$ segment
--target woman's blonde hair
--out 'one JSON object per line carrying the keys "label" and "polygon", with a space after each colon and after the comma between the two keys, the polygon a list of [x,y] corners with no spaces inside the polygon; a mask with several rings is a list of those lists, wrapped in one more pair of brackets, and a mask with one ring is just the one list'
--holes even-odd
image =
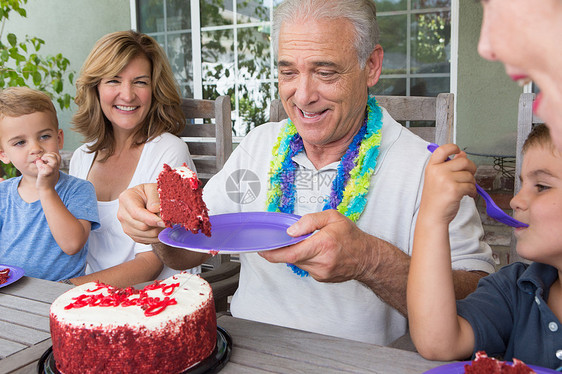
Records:
{"label": "woman's blonde hair", "polygon": [[163,50],[156,40],[147,35],[130,30],[111,33],[106,35],[97,41],[82,67],[80,75],[76,82],[77,89],[75,101],[79,108],[72,119],[73,129],[84,136],[84,141],[93,143],[88,147],[90,152],[106,151],[105,157],[99,161],[103,161],[115,152],[115,142],[112,125],[103,113],[99,99],[98,86],[102,78],[115,77],[136,57],[143,56],[147,58],[151,65],[151,76],[152,98],[151,106],[144,122],[137,130],[134,136],[135,143],[139,145],[151,140],[165,132],[169,132],[176,135],[180,133],[185,123],[185,118],[181,108],[181,99],[178,87],[174,79],[171,67]]}

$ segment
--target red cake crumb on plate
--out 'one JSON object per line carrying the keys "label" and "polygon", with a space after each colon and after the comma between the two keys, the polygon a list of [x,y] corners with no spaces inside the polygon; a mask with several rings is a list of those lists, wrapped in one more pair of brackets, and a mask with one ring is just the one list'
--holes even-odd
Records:
{"label": "red cake crumb on plate", "polygon": [[4,269],[0,269],[0,284],[6,283],[9,277],[10,271],[9,267]]}
{"label": "red cake crumb on plate", "polygon": [[173,227],[173,225],[181,225],[187,230],[195,234],[200,231],[207,236],[211,236],[211,225],[209,220],[207,207],[202,198],[202,192],[201,183],[194,172],[184,163],[181,167],[173,168],[164,163],[163,170],[159,175],[157,179],[158,190],[161,204],[160,209],[161,217],[167,227]]}
{"label": "red cake crumb on plate", "polygon": [[501,373],[506,374],[526,374],[530,373],[541,374],[559,374],[559,372],[551,369],[530,364],[528,365],[518,359],[514,358],[512,362],[501,361],[487,356],[485,352],[481,351],[477,351],[475,360],[471,361],[462,361],[454,362],[435,367],[423,373],[426,374],[461,374],[465,373],[480,374],[482,373],[489,374]]}
{"label": "red cake crumb on plate", "polygon": [[471,363],[471,365],[465,365],[465,373],[472,374],[524,374],[535,373],[535,371],[533,370],[520,360],[513,358],[513,365],[509,365],[508,363],[488,357],[486,353],[482,351],[476,352],[476,358]]}

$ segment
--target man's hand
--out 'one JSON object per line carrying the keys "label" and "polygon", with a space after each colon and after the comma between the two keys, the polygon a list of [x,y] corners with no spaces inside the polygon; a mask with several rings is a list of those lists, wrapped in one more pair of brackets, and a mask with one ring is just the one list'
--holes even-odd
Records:
{"label": "man's hand", "polygon": [[159,243],[158,236],[165,226],[163,221],[158,215],[160,207],[160,202],[156,183],[150,183],[148,184],[142,184],[126,190],[119,195],[119,206],[117,216],[122,225],[124,232],[132,238],[136,242],[147,244]]}
{"label": "man's hand", "polygon": [[361,280],[367,272],[372,272],[378,265],[379,254],[374,243],[377,239],[359,229],[351,220],[334,210],[327,210],[322,212],[305,215],[287,230],[288,234],[295,237],[317,231],[307,239],[291,246],[269,251],[259,252],[262,257],[271,262],[278,263],[291,263],[308,272],[315,280],[323,282],[341,282],[353,279]]}
{"label": "man's hand", "polygon": [[406,288],[408,269],[410,260],[409,256],[392,244],[374,236],[368,234],[360,229],[350,220],[335,210],[327,210],[322,212],[305,215],[286,231],[294,237],[317,231],[307,239],[291,246],[269,251],[259,252],[262,257],[271,262],[278,263],[284,262],[293,264],[306,271],[316,280],[322,282],[342,282],[350,280],[356,280],[368,287],[384,301],[404,315],[407,313],[406,304]]}

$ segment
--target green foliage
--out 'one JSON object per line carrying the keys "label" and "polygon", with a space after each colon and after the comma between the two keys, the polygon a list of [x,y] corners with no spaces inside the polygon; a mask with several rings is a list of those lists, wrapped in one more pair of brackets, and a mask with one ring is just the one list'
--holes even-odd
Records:
{"label": "green foliage", "polygon": [[247,133],[254,128],[269,121],[266,114],[267,104],[263,99],[261,103],[257,103],[246,95],[245,95],[240,98],[239,103],[239,115],[243,118],[245,126],[245,133]]}
{"label": "green foliage", "polygon": [[201,27],[211,26],[215,26],[231,24],[233,22],[223,17],[221,13],[225,10],[224,0],[210,0],[200,2],[201,12]]}
{"label": "green foliage", "polygon": [[[235,108],[234,96],[238,97],[238,117],[233,128],[234,135],[242,136],[255,127],[267,122],[267,108],[271,98],[270,83],[244,85],[239,82],[253,82],[266,81],[271,74],[270,51],[270,28],[262,26],[251,26],[237,28],[237,44],[233,43],[234,38],[233,31],[228,29],[208,31],[202,32],[202,41],[203,79],[203,98],[215,99],[219,95],[230,95]],[[231,20],[225,18],[224,0],[207,0],[201,3],[201,26],[232,24]],[[240,23],[251,22],[269,19],[269,9],[258,2],[243,0],[237,0],[237,16]],[[235,49],[237,54],[237,65],[232,62]],[[220,92],[217,85],[221,87]]]}
{"label": "green foliage", "polygon": [[[267,122],[267,108],[272,96],[270,80],[271,76],[270,47],[270,27],[259,24],[269,21],[271,9],[261,2],[249,0],[236,0],[237,13],[232,12],[232,0],[204,0],[199,2],[200,9],[202,74],[203,82],[203,99],[215,99],[220,95],[230,95],[233,108],[238,109],[238,115],[233,126],[233,134],[241,136],[254,127]],[[182,24],[182,29],[190,29],[184,23],[183,18],[189,18],[191,10],[188,2],[176,0],[138,0],[141,21],[140,31],[152,34],[162,30],[164,26],[170,31],[174,31],[173,36],[169,35],[166,52],[176,78],[182,87],[182,94],[188,97],[193,96],[192,88],[193,77],[192,44],[191,33],[175,32],[181,30],[177,25]],[[234,43],[234,33],[232,26],[235,17],[238,25],[243,26],[236,29],[238,43]],[[165,7],[167,14],[167,24],[163,24]],[[175,11],[174,16],[170,16],[171,6]],[[155,37],[163,45],[164,38]],[[235,52],[237,56],[236,62],[234,56]]]}
{"label": "green foliage", "polygon": [[16,177],[18,172],[16,168],[10,163],[11,164],[1,164],[0,167],[0,178],[6,179]]}
{"label": "green foliage", "polygon": [[[38,52],[45,43],[42,39],[26,35],[24,39],[19,41],[15,34],[9,33],[3,39],[4,28],[12,11],[23,17],[28,15],[22,6],[28,0],[0,0],[0,88],[19,86],[27,86],[47,93],[53,100],[57,102],[61,109],[69,109],[72,98],[71,94],[63,93],[66,80],[72,86],[75,73],[69,69],[70,61],[61,54],[43,56]],[[7,177],[15,176],[15,168],[11,165],[4,165],[2,169]],[[0,177],[3,171],[0,170]]]}
{"label": "green foliage", "polygon": [[418,16],[417,44],[418,42],[417,61],[424,63],[431,63],[447,61],[447,46],[450,41],[450,19],[439,14],[422,14]]}
{"label": "green foliage", "polygon": [[19,86],[28,86],[45,92],[58,103],[61,109],[69,108],[72,97],[68,93],[63,93],[64,83],[67,79],[71,85],[74,79],[74,72],[69,70],[70,61],[61,54],[43,56],[39,54],[41,47],[45,44],[44,40],[37,37],[26,36],[23,40],[19,40],[15,34],[9,32],[6,36],[7,45],[2,40],[4,27],[11,11],[15,11],[26,18],[26,11],[20,6],[28,0],[0,0],[0,78],[0,88]]}

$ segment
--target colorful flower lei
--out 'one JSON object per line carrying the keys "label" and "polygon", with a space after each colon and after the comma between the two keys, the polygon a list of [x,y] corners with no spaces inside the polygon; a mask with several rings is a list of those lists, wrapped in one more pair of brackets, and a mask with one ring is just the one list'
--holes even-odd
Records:
{"label": "colorful flower lei", "polygon": [[[371,177],[375,169],[381,140],[382,111],[374,97],[370,97],[367,104],[365,120],[360,130],[355,136],[339,164],[337,170],[337,174],[332,184],[332,191],[323,210],[336,209],[354,222],[358,220],[366,205],[367,201],[366,196],[369,190]],[[276,212],[293,213],[294,209],[296,190],[295,185],[296,165],[292,158],[304,149],[303,142],[290,118],[277,139],[272,151],[273,157],[270,166],[269,186],[266,203],[267,211]],[[307,277],[309,273],[292,264],[287,264],[298,275]]]}

